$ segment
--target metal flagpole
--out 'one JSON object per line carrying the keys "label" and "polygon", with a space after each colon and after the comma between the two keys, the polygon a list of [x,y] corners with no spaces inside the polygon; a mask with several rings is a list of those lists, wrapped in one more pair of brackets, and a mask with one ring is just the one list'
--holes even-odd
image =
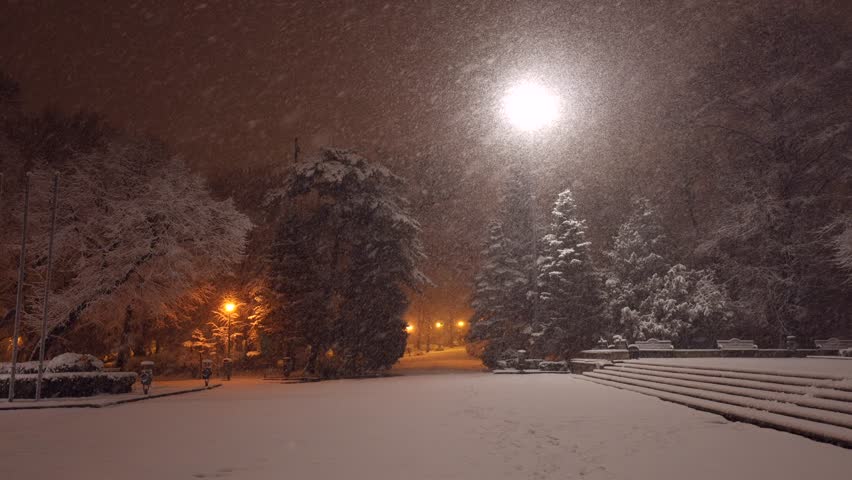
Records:
{"label": "metal flagpole", "polygon": [[38,376],[36,385],[35,400],[38,401],[41,397],[42,384],[44,369],[45,344],[46,344],[48,312],[49,309],[48,304],[50,289],[52,263],[54,247],[54,242],[58,205],[59,171],[54,174],[52,203],[51,207],[51,222],[49,242],[46,279],[45,279],[43,315],[41,330],[41,335],[39,349],[39,355]]}
{"label": "metal flagpole", "polygon": [[18,347],[18,340],[21,317],[21,311],[23,307],[23,287],[25,275],[26,248],[28,221],[28,216],[30,185],[30,178],[32,174],[29,171],[26,175],[25,186],[25,194],[21,248],[19,264],[19,268],[13,336],[12,340],[13,347],[8,398],[9,403],[14,400],[14,395],[16,376],[16,370]]}

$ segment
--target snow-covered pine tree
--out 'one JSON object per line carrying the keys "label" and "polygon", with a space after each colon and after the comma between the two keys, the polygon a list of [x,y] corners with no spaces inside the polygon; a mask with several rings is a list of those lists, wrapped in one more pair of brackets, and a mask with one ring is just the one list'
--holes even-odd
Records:
{"label": "snow-covered pine tree", "polygon": [[683,346],[709,346],[715,338],[732,332],[732,309],[724,286],[716,282],[712,271],[692,270],[680,264],[670,266],[664,254],[669,245],[658,216],[648,199],[637,199],[634,203],[634,212],[620,228],[614,240],[613,249],[607,253],[610,263],[606,284],[607,308],[612,333],[625,335],[629,340],[644,339],[653,337],[673,340]]}
{"label": "snow-covered pine tree", "polygon": [[472,301],[475,313],[469,340],[486,343],[485,349],[473,349],[483,352],[483,360],[487,366],[493,366],[504,349],[525,349],[530,347],[533,330],[534,307],[537,294],[534,289],[536,268],[534,262],[538,245],[534,225],[531,179],[524,169],[511,168],[502,189],[500,207],[497,214],[497,220],[490,225]]}
{"label": "snow-covered pine tree", "polygon": [[620,226],[614,239],[612,249],[606,253],[608,268],[606,282],[606,311],[610,327],[611,333],[624,335],[629,340],[641,339],[636,318],[632,311],[638,310],[640,305],[651,295],[649,280],[655,275],[663,275],[671,267],[665,256],[668,245],[658,214],[646,198],[638,198],[633,201],[633,211],[627,221]]}
{"label": "snow-covered pine tree", "polygon": [[419,238],[420,227],[410,214],[406,200],[397,193],[404,181],[386,169],[349,150],[324,149],[318,158],[294,166],[283,187],[271,193],[271,199],[284,199],[287,210],[279,229],[271,257],[274,290],[281,296],[281,321],[288,322],[294,332],[303,337],[311,348],[308,369],[318,368],[325,375],[356,374],[388,368],[404,353],[406,337],[402,316],[407,306],[404,288],[417,288],[427,280],[416,266],[425,257]]}
{"label": "snow-covered pine tree", "polygon": [[524,304],[518,301],[527,289],[528,281],[525,272],[511,252],[511,246],[504,234],[502,224],[494,220],[488,227],[488,233],[481,255],[481,266],[476,276],[471,305],[474,310],[468,342],[487,342],[482,358],[486,366],[494,367],[500,354],[507,348],[520,348],[524,346],[520,333],[524,326],[518,320],[524,318]]}
{"label": "snow-covered pine tree", "polygon": [[535,338],[534,349],[536,356],[548,356],[565,357],[569,352],[592,347],[592,337],[599,333],[602,308],[602,296],[599,277],[592,264],[589,252],[591,243],[586,240],[586,222],[578,217],[575,201],[570,190],[566,190],[559,194],[551,212],[552,218],[548,233],[543,237],[541,251],[538,261],[538,287],[540,303],[537,310],[540,324],[535,326]]}

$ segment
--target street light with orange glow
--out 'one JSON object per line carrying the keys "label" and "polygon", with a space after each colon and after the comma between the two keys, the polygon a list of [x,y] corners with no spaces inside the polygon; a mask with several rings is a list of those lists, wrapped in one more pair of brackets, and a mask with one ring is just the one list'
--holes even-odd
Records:
{"label": "street light with orange glow", "polygon": [[463,328],[466,324],[466,322],[462,320],[460,320],[457,322],[457,326],[460,328]]}
{"label": "street light with orange glow", "polygon": [[412,331],[413,333],[414,328],[413,325],[409,324],[405,327],[405,330],[409,335]]}
{"label": "street light with orange glow", "polygon": [[231,374],[231,331],[232,315],[236,308],[235,303],[231,302],[227,302],[222,306],[227,315],[227,328],[226,359],[226,366],[225,370],[227,379],[230,380]]}

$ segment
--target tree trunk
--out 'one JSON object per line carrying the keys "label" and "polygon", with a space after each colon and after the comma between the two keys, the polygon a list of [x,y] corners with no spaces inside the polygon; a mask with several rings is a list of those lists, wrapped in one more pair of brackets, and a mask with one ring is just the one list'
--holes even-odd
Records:
{"label": "tree trunk", "polygon": [[133,314],[132,306],[128,305],[126,309],[122,332],[117,357],[116,364],[118,368],[123,369],[127,366],[130,356],[130,348],[131,334],[130,336],[132,318]]}

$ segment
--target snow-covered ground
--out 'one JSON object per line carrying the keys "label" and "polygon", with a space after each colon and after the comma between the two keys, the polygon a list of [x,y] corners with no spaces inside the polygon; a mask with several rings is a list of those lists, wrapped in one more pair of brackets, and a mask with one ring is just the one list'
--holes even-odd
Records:
{"label": "snow-covered ground", "polygon": [[590,383],[565,375],[501,375],[472,373],[409,376],[287,385],[238,379],[217,390],[95,410],[64,410],[0,412],[0,468],[4,478],[83,479],[233,478],[237,479],[330,478],[361,479],[668,479],[771,478],[775,479],[841,478],[852,469],[850,451],[785,433],[738,423],[646,396]]}

